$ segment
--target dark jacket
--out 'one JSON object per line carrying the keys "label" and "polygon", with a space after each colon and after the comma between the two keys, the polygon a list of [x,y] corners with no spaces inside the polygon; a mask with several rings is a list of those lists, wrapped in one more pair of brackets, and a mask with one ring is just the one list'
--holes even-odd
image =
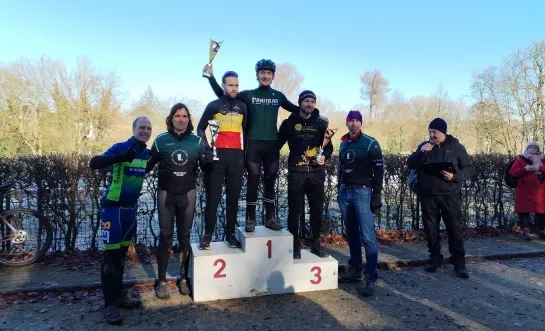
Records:
{"label": "dark jacket", "polygon": [[373,137],[360,132],[351,138],[349,133],[345,134],[341,139],[341,143],[339,149],[339,163],[338,172],[339,184],[363,186],[371,188],[374,196],[380,197],[383,189],[384,173],[383,157],[380,143]]}
{"label": "dark jacket", "polygon": [[159,163],[158,172],[158,189],[167,191],[174,194],[181,194],[186,193],[196,188],[197,180],[197,174],[198,164],[203,171],[209,165],[209,161],[207,157],[208,151],[207,146],[203,139],[189,131],[178,135],[172,131],[169,131],[158,135],[153,143],[147,163],[146,172],[152,171],[156,164]]}
{"label": "dark jacket", "polygon": [[[459,140],[451,135],[447,135],[445,140],[442,144],[434,146],[432,150],[426,153],[421,151],[422,146],[429,142],[426,141],[420,144],[414,153],[409,156],[407,163],[409,169],[418,171],[419,194],[428,195],[443,195],[460,194],[463,181],[470,180],[473,176],[475,171],[465,147],[459,141]],[[456,172],[451,181],[446,181],[441,173],[428,173],[422,169],[422,164],[427,163],[439,162],[452,161]]]}
{"label": "dark jacket", "polygon": [[[315,110],[309,119],[305,119],[297,114],[293,114],[283,121],[280,127],[278,137],[280,150],[287,141],[290,151],[288,161],[288,171],[302,171],[306,172],[320,170],[324,170],[324,166],[315,165],[312,161],[317,157],[324,140],[324,136],[328,127],[328,122],[321,117],[318,110]],[[327,161],[331,157],[333,150],[333,146],[331,140],[324,148],[322,154]]]}

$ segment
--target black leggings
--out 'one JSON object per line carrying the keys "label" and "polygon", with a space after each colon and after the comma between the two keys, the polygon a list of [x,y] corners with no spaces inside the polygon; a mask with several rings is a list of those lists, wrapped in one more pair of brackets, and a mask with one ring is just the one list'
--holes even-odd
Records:
{"label": "black leggings", "polygon": [[244,151],[232,149],[217,149],[219,161],[215,162],[211,171],[206,178],[206,187],[207,195],[205,213],[205,234],[209,235],[213,234],[217,219],[217,211],[221,198],[223,185],[225,182],[226,192],[226,219],[225,234],[234,234],[238,211],[238,201],[240,197],[244,170]]}
{"label": "black leggings", "polygon": [[122,283],[125,263],[125,257],[128,250],[128,246],[122,246],[117,249],[105,250],[104,253],[101,269],[101,280],[104,302],[104,306],[106,307],[114,304],[121,294],[123,285]]}
{"label": "black leggings", "polygon": [[194,189],[184,194],[174,194],[160,189],[158,196],[158,207],[160,232],[158,249],[157,253],[158,273],[159,281],[166,281],[166,272],[168,264],[169,254],[169,249],[173,242],[174,217],[176,220],[177,234],[179,245],[179,255],[181,279],[183,279],[186,273],[189,259],[187,258],[191,250],[190,241],[190,235],[195,211],[196,193]]}
{"label": "black leggings", "polygon": [[279,167],[279,162],[280,156],[277,141],[253,140],[249,139],[247,143],[246,152],[246,165],[248,174],[247,193],[246,199],[247,203],[247,216],[255,220],[255,214],[257,202],[259,181],[262,164],[264,172],[264,190],[263,199],[266,209],[267,218],[274,217],[275,188],[275,184]]}

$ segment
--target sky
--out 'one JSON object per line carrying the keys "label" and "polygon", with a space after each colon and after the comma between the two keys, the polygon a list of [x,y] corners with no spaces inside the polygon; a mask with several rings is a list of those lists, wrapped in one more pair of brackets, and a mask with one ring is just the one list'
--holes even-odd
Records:
{"label": "sky", "polygon": [[292,63],[304,77],[301,88],[313,90],[319,98],[328,98],[345,110],[361,103],[359,78],[365,70],[379,69],[389,81],[391,89],[401,91],[406,98],[418,95],[428,96],[437,92],[440,82],[452,99],[469,98],[472,73],[493,65],[501,65],[503,58],[537,40],[545,40],[545,24],[542,16],[545,11],[545,1],[464,1],[460,0],[424,1],[371,1],[363,0],[327,1],[323,0],[231,1],[204,0],[200,1],[48,1],[0,0],[0,63],[8,63],[22,57],[36,59],[43,55],[64,61],[68,68],[75,68],[78,56],[87,56],[96,68],[115,71],[122,79],[122,90],[129,94],[125,107],[139,99],[149,85],[160,98],[195,99],[205,105],[216,98],[206,79],[201,77],[203,66],[208,62],[209,40],[224,41],[213,62],[217,77],[229,69],[238,72],[241,90],[256,88],[254,66],[258,59],[267,58],[279,63]]}

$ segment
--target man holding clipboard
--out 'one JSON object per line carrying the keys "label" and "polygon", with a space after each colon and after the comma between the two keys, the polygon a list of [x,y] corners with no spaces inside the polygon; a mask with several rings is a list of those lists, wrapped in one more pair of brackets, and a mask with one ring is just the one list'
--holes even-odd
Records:
{"label": "man holding clipboard", "polygon": [[430,141],[421,143],[415,152],[408,157],[408,168],[418,171],[418,193],[421,205],[423,223],[430,255],[430,262],[425,267],[425,271],[434,272],[441,266],[443,259],[441,251],[439,232],[439,221],[443,219],[448,235],[449,251],[451,255],[450,260],[458,276],[462,278],[469,278],[465,265],[465,252],[462,235],[462,205],[461,187],[463,182],[471,178],[475,171],[465,147],[460,143],[458,139],[447,133],[447,124],[442,118],[436,118],[430,122],[428,129]]}

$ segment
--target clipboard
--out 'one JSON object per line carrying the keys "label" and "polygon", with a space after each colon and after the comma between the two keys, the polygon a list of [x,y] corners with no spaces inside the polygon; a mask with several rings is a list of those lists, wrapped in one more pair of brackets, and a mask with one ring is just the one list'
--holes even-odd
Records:
{"label": "clipboard", "polygon": [[445,170],[454,174],[458,172],[457,171],[452,161],[444,161],[446,162],[442,162],[424,163],[422,165],[422,170],[428,173],[439,173],[444,170]]}

